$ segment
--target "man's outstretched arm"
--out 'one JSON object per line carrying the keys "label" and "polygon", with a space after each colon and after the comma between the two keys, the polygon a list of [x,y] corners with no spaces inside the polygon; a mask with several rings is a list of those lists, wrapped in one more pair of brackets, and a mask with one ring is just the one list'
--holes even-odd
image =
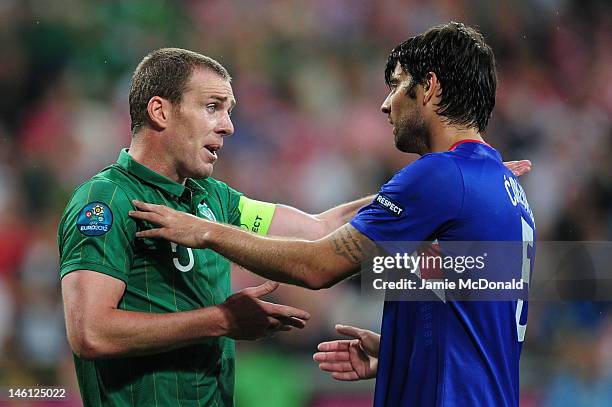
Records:
{"label": "man's outstretched arm", "polygon": [[354,217],[358,210],[367,205],[374,199],[375,195],[372,195],[350,202],[342,204],[318,214],[309,214],[295,208],[284,205],[277,205],[268,231],[268,236],[283,236],[292,237],[310,240],[317,240],[329,234],[334,231]]}
{"label": "man's outstretched arm", "polygon": [[256,339],[276,332],[289,330],[293,327],[303,328],[309,316],[307,312],[288,306],[266,302],[258,298],[275,290],[279,284],[268,282],[258,287],[247,288],[231,296],[223,304],[189,311],[165,313],[138,312],[119,309],[118,305],[125,291],[125,283],[113,277],[91,270],[79,270],[67,274],[62,280],[62,290],[68,339],[72,350],[81,358],[89,359],[147,355],[163,352],[200,342],[209,337],[227,336],[237,339]]}
{"label": "man's outstretched arm", "polygon": [[273,280],[314,289],[327,288],[348,277],[359,272],[361,263],[367,253],[375,248],[375,244],[349,224],[344,225],[324,238],[315,241],[299,240],[289,240],[258,236],[231,226],[215,223],[163,206],[132,201],[139,211],[131,211],[130,216],[152,223],[159,227],[136,233],[138,237],[162,238],[187,247],[212,249],[238,264],[263,277]]}
{"label": "man's outstretched arm", "polygon": [[[268,230],[268,236],[283,236],[292,237],[310,240],[316,240],[328,235],[352,219],[356,214],[358,210],[372,202],[375,196],[374,194],[360,199],[337,206],[318,214],[309,214],[295,208],[284,205],[277,205]],[[532,165],[529,160],[522,160],[518,161],[511,161],[503,163],[517,176],[522,176],[530,171]]]}

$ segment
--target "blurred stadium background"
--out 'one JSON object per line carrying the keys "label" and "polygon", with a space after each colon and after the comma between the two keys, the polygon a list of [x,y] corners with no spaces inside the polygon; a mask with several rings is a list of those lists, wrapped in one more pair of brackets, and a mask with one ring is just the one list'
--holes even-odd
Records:
{"label": "blurred stadium background", "polygon": [[[218,58],[231,72],[238,105],[233,116],[236,132],[226,143],[214,175],[252,198],[289,204],[312,212],[373,192],[396,171],[416,157],[394,152],[391,129],[378,109],[387,91],[382,75],[387,54],[397,43],[438,23],[455,20],[478,26],[494,49],[498,61],[499,87],[497,103],[486,139],[509,160],[528,158],[535,164],[532,173],[522,179],[536,216],[539,240],[612,240],[612,17],[610,1],[547,0],[511,1],[462,0],[412,1],[318,0],[147,1],[1,0],[0,9],[0,386],[67,386],[70,397],[64,402],[24,402],[32,406],[80,405],[71,356],[65,337],[57,267],[56,228],[60,214],[73,188],[116,159],[119,149],[130,143],[127,95],[131,73],[140,59],[153,48],[176,45]],[[308,329],[269,340],[238,344],[236,406],[371,406],[373,382],[338,383],[318,371],[311,358],[317,342],[334,337],[334,323],[348,323],[378,331],[382,304],[364,300],[356,283],[350,281],[330,290],[314,293],[287,287],[280,289],[274,300],[304,307],[314,315]],[[522,353],[522,406],[612,406],[612,320],[609,303],[581,302],[531,303],[526,343]],[[260,280],[242,271],[234,272],[234,289],[255,284]]]}

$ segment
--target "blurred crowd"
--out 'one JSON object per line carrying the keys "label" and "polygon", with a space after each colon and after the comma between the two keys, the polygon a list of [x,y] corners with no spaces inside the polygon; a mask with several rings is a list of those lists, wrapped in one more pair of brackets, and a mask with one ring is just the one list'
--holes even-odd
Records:
{"label": "blurred crowd", "polygon": [[[418,157],[395,152],[390,127],[379,108],[387,92],[383,72],[387,55],[395,45],[433,25],[454,20],[478,26],[495,51],[499,76],[497,104],[485,138],[509,160],[531,159],[534,170],[521,179],[535,214],[539,240],[612,240],[612,7],[608,1],[537,0],[492,2],[483,0],[310,0],[161,1],[2,0],[0,8],[0,385],[50,385],[68,387],[71,396],[64,405],[80,405],[71,356],[65,337],[59,282],[56,230],[63,209],[74,187],[117,159],[119,149],[129,145],[131,135],[127,97],[132,71],[141,58],[156,47],[175,46],[195,50],[219,60],[230,71],[238,104],[232,117],[237,132],[226,142],[213,175],[252,198],[292,205],[313,213],[374,192],[396,171]],[[314,317],[306,330],[263,341],[238,345],[237,406],[371,406],[373,382],[342,384],[319,372],[310,357],[319,341],[332,338],[334,323],[348,323],[378,331],[381,302],[363,299],[355,279],[330,290],[314,293],[284,286],[274,299],[308,309]],[[532,302],[522,361],[522,406],[612,406],[612,320],[609,302]],[[242,270],[234,270],[234,289],[258,283],[259,279]]]}

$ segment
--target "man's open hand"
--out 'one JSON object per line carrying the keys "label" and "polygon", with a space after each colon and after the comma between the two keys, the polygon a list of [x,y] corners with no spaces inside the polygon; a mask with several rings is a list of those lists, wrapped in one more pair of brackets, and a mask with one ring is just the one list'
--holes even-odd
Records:
{"label": "man's open hand", "polygon": [[270,336],[279,331],[289,331],[294,328],[304,329],[305,321],[310,318],[309,313],[300,309],[289,306],[272,303],[261,300],[260,297],[269,294],[278,288],[279,284],[274,282],[267,282],[259,286],[246,288],[232,295],[222,304],[218,306],[224,315],[223,326],[224,335],[234,339],[251,340]]}
{"label": "man's open hand", "polygon": [[374,378],[376,374],[378,362],[378,355],[380,343],[380,335],[370,331],[350,326],[340,325],[336,325],[336,331],[341,334],[353,338],[349,340],[338,340],[320,343],[318,346],[318,352],[313,355],[313,359],[319,363],[319,368],[324,371],[330,372],[332,377],[337,380],[344,381],[353,381]]}
{"label": "man's open hand", "polygon": [[508,169],[512,171],[515,176],[519,177],[531,171],[532,163],[528,160],[520,160],[518,161],[514,161],[504,162],[504,164]]}
{"label": "man's open hand", "polygon": [[210,222],[187,213],[178,211],[163,205],[145,203],[134,199],[132,202],[138,210],[136,211],[129,211],[129,217],[146,221],[159,227],[137,232],[135,236],[145,238],[162,238],[185,247],[198,248],[206,248],[204,236],[207,231],[207,226]]}

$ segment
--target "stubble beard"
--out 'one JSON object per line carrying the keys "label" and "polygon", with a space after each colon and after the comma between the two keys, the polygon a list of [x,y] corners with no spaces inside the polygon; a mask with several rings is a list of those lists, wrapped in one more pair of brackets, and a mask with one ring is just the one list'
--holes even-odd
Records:
{"label": "stubble beard", "polygon": [[175,157],[175,164],[178,175],[182,178],[202,179],[210,177],[213,171],[214,165],[213,163],[205,162],[201,155],[204,152],[200,151],[195,152],[190,150],[182,150],[176,149],[173,153]]}
{"label": "stubble beard", "polygon": [[398,150],[407,153],[413,153],[421,155],[428,154],[431,150],[431,134],[429,129],[422,118],[404,118],[399,121],[395,127],[395,144]]}

